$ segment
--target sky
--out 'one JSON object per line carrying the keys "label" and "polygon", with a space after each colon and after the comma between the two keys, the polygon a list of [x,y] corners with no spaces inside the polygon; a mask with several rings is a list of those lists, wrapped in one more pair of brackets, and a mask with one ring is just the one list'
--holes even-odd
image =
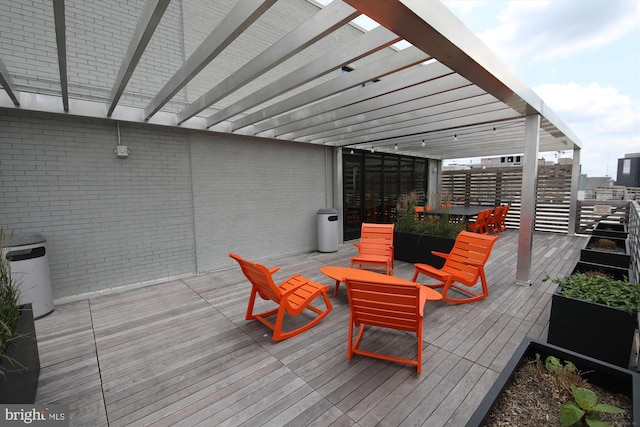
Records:
{"label": "sky", "polygon": [[[581,157],[582,173],[592,176],[610,176],[616,179],[618,159],[629,153],[640,153],[640,0],[444,0],[444,4],[473,32],[523,81],[552,109],[582,143]],[[571,157],[572,151],[558,153],[542,153],[548,161],[550,156]]]}

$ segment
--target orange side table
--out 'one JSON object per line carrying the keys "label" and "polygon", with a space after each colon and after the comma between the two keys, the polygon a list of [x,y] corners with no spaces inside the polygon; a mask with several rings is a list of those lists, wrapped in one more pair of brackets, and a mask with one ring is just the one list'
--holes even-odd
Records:
{"label": "orange side table", "polygon": [[[411,281],[366,270],[337,266],[325,266],[320,268],[321,273],[335,280],[334,298],[338,293],[339,284],[348,278],[377,281],[378,283],[401,284],[415,286],[416,282]],[[442,294],[432,289],[425,286],[426,295],[426,299],[433,301],[442,299]]]}

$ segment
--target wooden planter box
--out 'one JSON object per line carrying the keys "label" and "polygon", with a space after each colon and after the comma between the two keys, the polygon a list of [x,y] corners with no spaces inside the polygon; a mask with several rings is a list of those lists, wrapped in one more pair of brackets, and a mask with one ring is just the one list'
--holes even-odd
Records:
{"label": "wooden planter box", "polygon": [[593,236],[611,237],[616,238],[626,239],[628,237],[628,233],[627,224],[617,223],[598,222],[592,233]]}
{"label": "wooden planter box", "polygon": [[410,233],[398,232],[394,232],[394,258],[398,260],[413,263],[423,263],[431,265],[437,268],[441,268],[444,264],[445,259],[432,254],[431,251],[436,251],[445,253],[449,253],[452,249],[456,240],[454,239],[429,235],[422,235]]}
{"label": "wooden planter box", "polygon": [[629,368],[632,351],[633,340],[637,322],[637,314],[630,314],[623,310],[602,304],[564,296],[560,294],[561,289],[559,285],[552,297],[552,301],[548,335],[548,342],[559,346],[624,368]]}
{"label": "wooden planter box", "polygon": [[626,268],[616,267],[600,264],[578,261],[573,268],[572,273],[584,273],[595,272],[599,273],[604,274],[616,280],[629,280],[630,276],[630,269]]}
{"label": "wooden planter box", "polygon": [[22,315],[18,323],[16,334],[17,338],[10,343],[0,361],[0,404],[34,404],[40,371],[40,365],[32,307],[30,303],[22,306]]}
{"label": "wooden planter box", "polygon": [[[629,268],[630,262],[630,251],[627,239],[619,239],[608,237],[592,236],[581,250],[580,261],[588,262],[624,268]],[[616,243],[616,248],[612,250],[605,250],[598,248],[597,244],[600,239],[606,239]]]}
{"label": "wooden planter box", "polygon": [[631,398],[633,407],[632,419],[634,425],[640,425],[640,374],[629,370],[620,368],[575,352],[550,344],[534,340],[530,338],[525,338],[520,345],[500,375],[470,419],[466,426],[471,427],[481,426],[485,423],[506,387],[512,382],[514,374],[525,361],[532,359],[538,354],[542,360],[549,356],[553,356],[563,360],[568,360],[574,363],[585,379],[590,383],[610,391],[622,394]]}

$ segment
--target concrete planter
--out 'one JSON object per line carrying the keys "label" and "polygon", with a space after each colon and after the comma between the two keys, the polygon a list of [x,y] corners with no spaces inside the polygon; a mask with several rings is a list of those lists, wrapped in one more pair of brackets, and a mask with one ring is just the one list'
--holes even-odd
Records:
{"label": "concrete planter", "polygon": [[612,364],[624,368],[629,368],[633,344],[633,340],[637,322],[637,313],[630,314],[624,310],[598,303],[565,296],[561,294],[561,289],[559,285],[553,295],[549,325],[548,342],[559,346]]}
{"label": "concrete planter", "polygon": [[554,345],[526,338],[520,345],[498,378],[465,426],[470,427],[482,426],[488,418],[504,391],[513,380],[515,372],[528,360],[534,359],[538,353],[543,361],[547,356],[553,356],[563,360],[568,360],[574,363],[585,379],[590,383],[601,387],[607,390],[625,395],[631,398],[633,407],[632,421],[634,425],[640,425],[640,374],[630,371]]}
{"label": "concrete planter", "polygon": [[456,239],[436,236],[401,232],[394,232],[394,259],[412,263],[423,263],[431,265],[437,268],[441,268],[444,264],[444,258],[432,254],[431,251],[436,251],[445,253],[449,253],[452,249]]}
{"label": "concrete planter", "polygon": [[[629,268],[630,260],[630,251],[627,239],[620,239],[608,237],[592,236],[581,250],[580,261],[589,262],[623,268]],[[604,249],[599,246],[599,242],[603,240],[607,240],[615,243],[615,247],[610,249]]]}
{"label": "concrete planter", "polygon": [[22,314],[17,326],[16,337],[8,346],[0,361],[0,404],[34,404],[40,371],[40,364],[32,308],[31,304],[27,304],[22,307]]}

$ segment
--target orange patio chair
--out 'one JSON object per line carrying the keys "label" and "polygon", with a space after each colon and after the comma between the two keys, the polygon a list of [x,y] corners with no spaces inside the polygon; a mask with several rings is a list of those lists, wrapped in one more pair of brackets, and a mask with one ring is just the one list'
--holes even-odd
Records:
{"label": "orange patio chair", "polygon": [[506,219],[510,206],[511,205],[503,205],[502,209],[500,213],[500,217],[498,223],[498,230],[501,232],[506,230],[507,229],[506,224]]}
{"label": "orange patio chair", "polygon": [[[476,301],[487,297],[489,293],[484,270],[484,266],[488,259],[492,248],[499,237],[463,231],[456,238],[452,251],[448,254],[432,251],[433,254],[445,258],[445,262],[441,270],[426,264],[414,264],[415,272],[412,281],[416,282],[418,275],[423,274],[440,281],[442,283],[425,285],[433,289],[442,288],[443,301],[459,304]],[[466,298],[455,298],[447,296],[451,287],[467,296]],[[482,288],[482,293],[476,293],[470,290],[477,282],[480,277]],[[466,286],[467,288],[463,288],[455,284],[456,282]]]}
{"label": "orange patio chair", "polygon": [[[377,358],[389,361],[403,363],[416,366],[417,373],[421,374],[422,354],[423,311],[426,300],[426,288],[420,285],[378,283],[374,281],[346,278],[346,282],[350,311],[347,358],[351,360],[354,354]],[[412,332],[416,334],[417,342],[417,354],[416,359],[408,359],[384,354],[358,348],[366,326],[371,326],[388,328]],[[353,336],[354,326],[359,329],[354,343]]]}
{"label": "orange patio chair", "polygon": [[469,222],[468,225],[469,230],[476,233],[488,234],[488,222],[494,209],[487,209],[479,212],[478,213],[475,221]]}
{"label": "orange patio chair", "polygon": [[500,232],[500,221],[503,209],[503,204],[495,208],[492,213],[488,220],[487,225],[489,231],[494,234]]}
{"label": "orange patio chair", "polygon": [[[287,339],[311,328],[326,316],[333,309],[327,294],[329,286],[319,284],[299,275],[293,276],[276,286],[271,275],[280,268],[268,269],[262,265],[248,261],[233,253],[228,255],[238,262],[242,271],[252,285],[251,293],[246,314],[246,320],[257,320],[273,330],[273,340],[277,341]],[[296,316],[302,313],[306,308],[318,315],[298,328],[286,332],[282,330],[285,314]],[[257,295],[266,300],[271,300],[279,306],[274,309],[260,313],[253,314],[255,300]],[[323,310],[310,305],[321,294],[324,300],[327,309]],[[276,314],[275,324],[265,318]]]}
{"label": "orange patio chair", "polygon": [[394,251],[393,246],[394,228],[394,224],[382,224],[362,223],[360,243],[354,245],[358,248],[358,254],[351,258],[350,268],[356,265],[361,269],[378,270],[382,269],[385,274],[392,275],[394,268]]}

